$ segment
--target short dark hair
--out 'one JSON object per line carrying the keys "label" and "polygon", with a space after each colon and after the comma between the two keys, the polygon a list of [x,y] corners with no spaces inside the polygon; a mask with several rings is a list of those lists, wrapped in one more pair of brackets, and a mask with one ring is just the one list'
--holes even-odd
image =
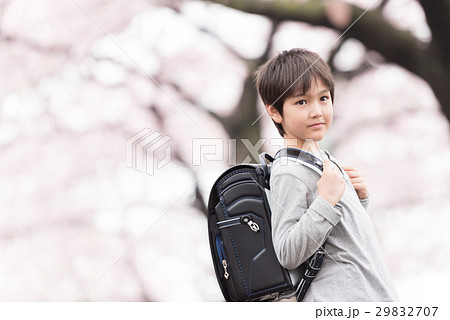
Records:
{"label": "short dark hair", "polygon": [[[272,105],[283,116],[283,104],[286,99],[298,93],[305,94],[310,88],[312,82],[320,79],[330,92],[332,103],[334,100],[334,79],[330,68],[327,63],[322,60],[318,54],[304,49],[295,48],[288,51],[284,51],[270,59],[256,70],[254,74],[254,78],[257,90],[265,105]],[[274,122],[281,136],[284,137],[285,132],[282,125]]]}

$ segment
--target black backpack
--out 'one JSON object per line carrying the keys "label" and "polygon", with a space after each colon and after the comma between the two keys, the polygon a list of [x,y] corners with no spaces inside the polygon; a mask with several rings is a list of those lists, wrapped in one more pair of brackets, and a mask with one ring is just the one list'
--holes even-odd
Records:
{"label": "black backpack", "polygon": [[[217,179],[212,188],[208,204],[208,232],[213,263],[217,279],[223,295],[226,301],[273,301],[296,296],[298,302],[303,299],[311,283],[320,269],[325,253],[324,249],[325,244],[311,257],[295,270],[287,270],[280,265],[273,248],[271,230],[271,213],[266,192],[269,188],[270,165],[275,159],[263,152],[260,156],[260,164],[243,164],[237,165],[227,170]],[[306,166],[323,171],[321,160],[302,150],[293,148],[282,149],[276,154],[275,158],[286,156],[300,159]]]}

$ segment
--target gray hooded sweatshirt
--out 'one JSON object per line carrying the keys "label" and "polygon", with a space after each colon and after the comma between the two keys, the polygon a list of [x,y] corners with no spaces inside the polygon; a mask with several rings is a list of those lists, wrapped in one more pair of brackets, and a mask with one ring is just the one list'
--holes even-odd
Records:
{"label": "gray hooded sweatshirt", "polygon": [[[275,160],[272,165],[270,183],[270,203],[272,214],[272,235],[274,248],[279,261],[286,269],[294,269],[315,253],[323,242],[327,240],[325,250],[327,254],[322,264],[322,268],[311,285],[303,301],[319,301],[323,302],[334,301],[397,301],[398,298],[382,256],[374,228],[366,211],[368,199],[360,200],[347,174],[342,170],[346,183],[346,189],[340,201],[333,207],[318,195],[317,183],[321,176],[320,170],[309,167],[301,160],[289,157],[283,157]],[[327,153],[330,159],[337,164],[336,160]]]}

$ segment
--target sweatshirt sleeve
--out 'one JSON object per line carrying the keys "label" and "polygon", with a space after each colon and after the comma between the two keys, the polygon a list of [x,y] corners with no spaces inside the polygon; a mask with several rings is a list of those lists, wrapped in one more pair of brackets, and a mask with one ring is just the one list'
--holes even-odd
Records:
{"label": "sweatshirt sleeve", "polygon": [[359,200],[362,205],[366,211],[367,211],[369,203],[369,198],[364,198],[366,199],[361,199]]}
{"label": "sweatshirt sleeve", "polygon": [[334,226],[339,222],[342,215],[339,210],[339,206],[333,207],[318,195],[308,208],[307,203],[307,195],[311,192],[303,182],[294,175],[287,173],[280,173],[271,178],[270,204],[272,213],[272,238],[275,252],[281,265],[288,269],[293,269],[297,267],[315,253],[324,242]]}

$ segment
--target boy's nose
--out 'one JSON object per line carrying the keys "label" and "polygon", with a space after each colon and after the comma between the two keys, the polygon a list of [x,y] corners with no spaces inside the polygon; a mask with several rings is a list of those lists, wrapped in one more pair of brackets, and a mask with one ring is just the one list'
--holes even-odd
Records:
{"label": "boy's nose", "polygon": [[311,106],[310,116],[313,118],[317,117],[321,117],[322,115],[322,110],[319,104],[317,103],[313,103]]}

